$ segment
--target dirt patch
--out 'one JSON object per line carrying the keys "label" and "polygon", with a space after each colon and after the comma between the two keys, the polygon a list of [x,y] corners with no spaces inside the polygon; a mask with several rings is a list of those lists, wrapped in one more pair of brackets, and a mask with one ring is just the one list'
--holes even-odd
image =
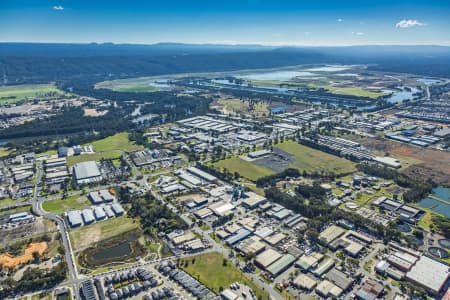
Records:
{"label": "dirt patch", "polygon": [[48,247],[47,242],[39,242],[37,243],[32,243],[25,249],[24,254],[19,256],[15,256],[15,257],[8,254],[1,254],[0,257],[0,265],[1,265],[6,268],[14,268],[21,264],[23,264],[33,260],[33,253],[36,252],[41,256],[47,249]]}

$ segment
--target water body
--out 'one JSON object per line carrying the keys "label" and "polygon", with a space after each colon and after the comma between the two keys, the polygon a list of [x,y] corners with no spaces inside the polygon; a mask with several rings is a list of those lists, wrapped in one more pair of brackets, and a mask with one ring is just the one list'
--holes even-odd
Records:
{"label": "water body", "polygon": [[428,197],[427,197],[423,199],[419,202],[417,204],[422,207],[426,208],[430,208],[433,211],[440,214],[450,218],[450,188],[438,187],[433,189],[432,194],[433,196],[438,198],[442,200],[441,201]]}
{"label": "water body", "polygon": [[305,71],[318,72],[337,72],[346,70],[352,68],[349,66],[324,66],[322,67],[317,67],[308,69]]}
{"label": "water body", "polygon": [[240,78],[254,80],[269,80],[288,81],[295,78],[296,77],[310,77],[319,75],[311,72],[303,71],[274,71],[272,72],[255,73],[243,75],[242,74],[237,76]]}
{"label": "water body", "polygon": [[132,250],[129,241],[125,241],[125,242],[120,243],[117,245],[107,248],[105,248],[99,251],[92,256],[95,261],[100,261],[112,259],[117,257],[121,257],[125,256],[130,255]]}
{"label": "water body", "polygon": [[[414,94],[420,91],[416,88],[412,87],[410,87],[410,91],[404,88],[398,87],[402,89],[398,91],[394,91],[392,95],[385,100],[390,103],[399,103],[405,100],[411,100],[414,98]],[[389,91],[384,91],[387,92],[391,92]]]}
{"label": "water body", "polygon": [[441,82],[440,80],[427,78],[420,78],[422,79],[417,79],[417,81],[425,84],[426,85],[431,85],[436,84]]}

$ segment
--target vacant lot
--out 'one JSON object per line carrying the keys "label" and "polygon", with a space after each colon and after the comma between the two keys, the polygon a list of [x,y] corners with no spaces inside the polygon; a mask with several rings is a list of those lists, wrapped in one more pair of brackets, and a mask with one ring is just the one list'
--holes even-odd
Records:
{"label": "vacant lot", "polygon": [[268,168],[257,165],[251,162],[245,161],[237,157],[233,157],[233,158],[222,160],[214,164],[215,167],[219,169],[227,169],[230,173],[238,172],[242,176],[251,180],[255,181],[260,178],[266,176],[271,175],[275,173],[274,171]]}
{"label": "vacant lot", "polygon": [[347,174],[356,171],[354,163],[346,159],[335,156],[291,141],[289,141],[279,144],[275,147],[293,156],[294,160],[289,165],[289,167],[298,169],[300,172],[305,171],[309,173],[314,172],[332,172],[336,174]]}
{"label": "vacant lot", "polygon": [[450,155],[448,152],[440,151],[418,147],[377,137],[375,138],[363,138],[355,136],[347,136],[359,142],[366,148],[383,153],[388,153],[390,156],[398,158],[405,166],[400,171],[414,178],[421,179],[425,179],[430,178],[439,184],[450,185],[450,164],[444,162],[450,161]]}
{"label": "vacant lot", "polygon": [[0,104],[15,103],[23,100],[46,99],[51,99],[57,96],[61,96],[65,94],[65,93],[57,88],[52,84],[37,84],[35,85],[20,85],[16,86],[0,87]]}
{"label": "vacant lot", "polygon": [[128,133],[124,132],[114,135],[91,143],[95,150],[95,154],[83,155],[69,157],[67,161],[68,165],[72,165],[76,163],[81,162],[93,160],[97,161],[101,159],[113,159],[118,158],[122,155],[122,151],[126,152],[130,152],[139,150],[143,149],[143,146],[137,145],[129,141],[128,137]]}
{"label": "vacant lot", "polygon": [[250,102],[234,98],[222,98],[217,101],[211,104],[211,108],[215,108],[225,114],[235,113],[238,114],[245,114],[252,113],[258,115],[268,114],[269,111],[267,102],[259,101],[255,102],[251,110],[250,107]]}
{"label": "vacant lot", "polygon": [[[218,294],[220,290],[228,288],[231,283],[238,282],[244,284],[253,289],[258,299],[269,299],[268,293],[260,288],[243,273],[230,262],[226,260],[226,258],[219,253],[214,252],[212,253],[202,254],[186,260],[187,266],[182,261],[181,264],[182,269],[183,269],[206,286]],[[228,263],[224,264],[224,259]],[[196,258],[193,264],[192,261]]]}
{"label": "vacant lot", "polygon": [[47,242],[39,242],[37,243],[33,243],[29,244],[25,250],[23,255],[17,256],[11,256],[8,254],[1,254],[0,257],[0,265],[6,268],[13,268],[17,266],[28,262],[32,260],[33,260],[33,253],[36,252],[41,256],[45,251],[48,247]]}
{"label": "vacant lot", "polygon": [[81,249],[100,241],[105,240],[110,238],[130,231],[138,228],[139,226],[138,222],[127,216],[122,216],[113,218],[102,221],[96,223],[71,230],[69,235],[71,240],[72,245],[75,250]]}
{"label": "vacant lot", "polygon": [[64,199],[57,199],[43,202],[43,208],[48,212],[54,213],[57,214],[61,214],[66,211],[72,209],[78,209],[86,207],[88,207],[90,204],[86,196],[74,195],[68,197]]}

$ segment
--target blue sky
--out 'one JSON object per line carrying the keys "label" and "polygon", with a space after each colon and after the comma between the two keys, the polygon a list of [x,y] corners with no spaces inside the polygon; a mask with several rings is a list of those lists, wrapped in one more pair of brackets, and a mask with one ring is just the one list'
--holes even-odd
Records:
{"label": "blue sky", "polygon": [[308,0],[277,0],[210,0],[206,1],[194,0],[175,1],[133,0],[111,1],[63,0],[0,0],[0,42],[95,42],[140,43],[174,42],[197,43],[254,44],[279,45],[346,45],[389,44],[427,44],[450,45],[450,0],[412,0],[408,1],[384,0]]}

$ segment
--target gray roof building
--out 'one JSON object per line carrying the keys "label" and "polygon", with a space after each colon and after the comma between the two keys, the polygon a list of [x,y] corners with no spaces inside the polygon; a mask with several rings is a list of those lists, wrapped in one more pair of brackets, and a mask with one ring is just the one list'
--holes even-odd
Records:
{"label": "gray roof building", "polygon": [[95,218],[92,210],[90,209],[83,209],[81,214],[82,214],[83,219],[85,224],[89,224],[94,222],[95,220]]}
{"label": "gray roof building", "polygon": [[69,223],[70,226],[73,227],[81,226],[83,224],[81,215],[80,211],[76,210],[72,210],[74,211],[69,211],[67,214],[67,219]]}
{"label": "gray roof building", "polygon": [[78,163],[73,166],[73,171],[77,184],[84,184],[92,182],[100,181],[101,179],[101,174],[96,162],[94,161],[88,161],[84,162]]}

